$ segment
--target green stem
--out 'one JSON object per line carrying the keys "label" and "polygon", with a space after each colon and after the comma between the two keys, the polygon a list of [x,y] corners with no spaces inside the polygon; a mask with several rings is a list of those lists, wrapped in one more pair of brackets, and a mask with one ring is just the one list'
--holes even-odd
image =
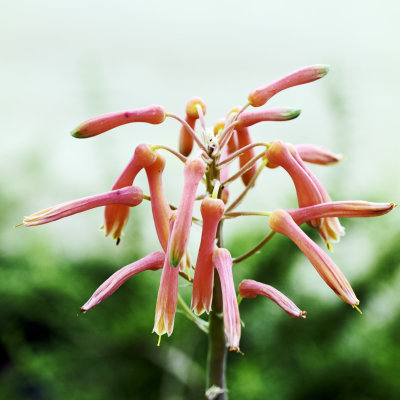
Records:
{"label": "green stem", "polygon": [[[228,400],[225,375],[227,354],[227,348],[225,340],[223,313],[223,306],[222,293],[220,281],[217,271],[215,269],[214,274],[214,282],[212,308],[209,319],[209,341],[208,360],[207,383],[207,393],[209,393],[208,398],[218,400]],[[217,233],[217,246],[222,248],[222,230],[223,222],[220,220]],[[220,393],[213,397],[213,393],[214,393]]]}
{"label": "green stem", "polygon": [[208,333],[208,323],[200,318],[195,316],[191,311],[187,304],[186,303],[183,299],[179,293],[178,295],[178,303],[182,311],[186,316],[189,320],[193,321],[199,328],[201,330],[206,333]]}

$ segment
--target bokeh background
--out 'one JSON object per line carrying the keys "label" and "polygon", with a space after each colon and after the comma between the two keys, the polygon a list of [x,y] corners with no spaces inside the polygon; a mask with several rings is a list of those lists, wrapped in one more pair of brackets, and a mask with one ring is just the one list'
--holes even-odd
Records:
{"label": "bokeh background", "polygon": [[[151,334],[160,272],[147,272],[127,282],[117,293],[93,311],[77,318],[75,313],[102,281],[117,269],[158,248],[148,203],[135,209],[119,247],[97,228],[102,224],[102,209],[42,227],[13,229],[23,216],[60,202],[108,190],[129,159],[136,144],[146,142],[176,145],[179,127],[172,119],[159,126],[129,125],[90,140],[76,140],[68,134],[81,121],[105,112],[162,104],[169,111],[183,115],[186,100],[197,94],[208,104],[207,121],[211,125],[234,105],[245,103],[250,90],[302,66],[326,62],[332,69],[322,81],[288,90],[274,97],[269,104],[302,108],[302,115],[292,122],[263,124],[252,129],[256,140],[280,139],[294,143],[318,143],[346,156],[336,167],[312,167],[335,199],[361,199],[373,201],[400,201],[399,164],[400,132],[398,118],[400,85],[399,16],[400,4],[394,0],[383,2],[360,0],[328,2],[315,1],[202,1],[100,1],[0,0],[0,155],[0,398],[15,399],[101,400],[106,399],[202,399],[207,338],[179,313],[176,318],[174,334],[156,346],[157,337]],[[349,279],[361,301],[362,317],[341,301],[326,286],[290,240],[278,236],[258,254],[234,268],[235,281],[250,277],[276,286],[309,313],[306,320],[293,320],[266,299],[244,300],[240,308],[244,324],[241,347],[245,355],[229,354],[228,382],[231,399],[400,399],[400,295],[400,218],[397,210],[379,219],[344,221],[348,234],[331,255]],[[270,209],[296,206],[293,186],[284,172],[266,171],[242,208]],[[254,218],[226,223],[226,246],[238,257],[267,233],[266,220]],[[167,155],[165,178],[170,203],[179,203],[181,184],[179,163]],[[192,251],[198,246],[199,229],[194,228]],[[190,289],[181,281],[181,293],[189,300]],[[137,181],[147,190],[143,175]]]}

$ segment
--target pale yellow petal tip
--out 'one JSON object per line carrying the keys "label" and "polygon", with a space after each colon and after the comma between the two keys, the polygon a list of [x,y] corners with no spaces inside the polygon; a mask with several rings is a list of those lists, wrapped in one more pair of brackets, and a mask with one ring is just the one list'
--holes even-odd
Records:
{"label": "pale yellow petal tip", "polygon": [[356,309],[360,314],[361,316],[363,314],[360,308],[358,307],[356,306],[358,305],[353,305],[352,307]]}
{"label": "pale yellow petal tip", "polygon": [[307,315],[307,311],[301,311],[301,318],[304,318],[305,319]]}

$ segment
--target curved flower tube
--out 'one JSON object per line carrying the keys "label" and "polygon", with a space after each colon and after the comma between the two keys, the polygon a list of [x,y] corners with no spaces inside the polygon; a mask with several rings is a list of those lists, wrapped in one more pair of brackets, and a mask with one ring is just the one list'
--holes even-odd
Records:
{"label": "curved flower tube", "polygon": [[241,297],[246,298],[253,298],[259,295],[265,296],[273,301],[289,315],[294,318],[305,318],[307,313],[301,310],[287,297],[282,293],[273,287],[256,281],[247,279],[242,281],[239,286],[238,290]]}
{"label": "curved flower tube", "polygon": [[156,105],[134,110],[114,112],[98,116],[90,119],[82,123],[70,133],[76,138],[86,138],[95,136],[122,125],[135,122],[143,122],[153,124],[160,124],[166,119],[165,110],[162,106]]}
{"label": "curved flower tube", "polygon": [[294,146],[302,160],[306,162],[322,165],[328,165],[336,163],[343,159],[343,155],[339,154],[335,154],[321,146],[309,144],[299,144]]}
{"label": "curved flower tube", "polygon": [[192,220],[192,216],[195,198],[198,185],[204,174],[206,169],[205,164],[200,158],[194,158],[186,162],[184,169],[184,186],[180,203],[177,212],[175,225],[170,238],[171,244],[167,255],[170,264],[174,267],[178,266],[185,252],[189,238]]}
{"label": "curved flower tube", "polygon": [[229,345],[231,350],[239,351],[239,345],[241,333],[241,326],[239,310],[236,295],[232,273],[232,259],[228,250],[224,248],[219,248],[214,251],[212,259],[213,265],[217,270],[221,283],[223,302],[223,310],[225,330]]}
{"label": "curved flower tube", "polygon": [[[156,160],[156,153],[152,151],[149,144],[139,144],[135,149],[134,155],[114,184],[112,188],[114,190],[126,186],[132,185],[136,176],[140,170],[149,166]],[[111,234],[114,239],[117,239],[117,245],[119,242],[122,231],[129,217],[130,208],[123,205],[110,205],[105,208],[104,215],[105,237]]]}
{"label": "curved flower tube", "polygon": [[249,103],[254,107],[258,107],[263,105],[272,97],[277,93],[283,90],[291,87],[309,83],[321,78],[327,74],[329,70],[329,66],[320,64],[307,66],[293,72],[273,82],[261,87],[257,88],[250,93],[248,97]]}
{"label": "curved flower tube", "polygon": [[[252,143],[251,135],[248,128],[243,127],[236,129],[238,141],[238,150]],[[241,168],[254,157],[256,156],[255,149],[251,148],[242,153],[239,157],[239,167]],[[247,186],[257,171],[257,165],[255,162],[254,165],[244,173],[240,176],[245,186]]]}
{"label": "curved flower tube", "polygon": [[127,207],[133,207],[141,203],[143,199],[143,193],[140,187],[129,186],[123,188],[104,193],[82,198],[54,206],[24,217],[23,222],[23,226],[34,226],[48,223],[53,221],[98,207],[114,204],[123,205]]}
{"label": "curved flower tube", "polygon": [[149,166],[145,167],[150,191],[151,203],[153,218],[159,241],[164,251],[166,251],[168,242],[169,231],[168,226],[168,222],[171,216],[172,212],[165,195],[162,183],[162,176],[165,166],[165,159],[163,155],[156,151],[156,160]]}
{"label": "curved flower tube", "polygon": [[205,311],[209,314],[211,307],[214,278],[214,270],[212,262],[212,257],[215,245],[216,235],[218,224],[224,212],[224,202],[219,199],[206,198],[202,201],[201,208],[201,212],[203,223],[202,233],[195,270],[193,285],[193,290],[191,308],[199,315]]}
{"label": "curved flower tube", "polygon": [[[206,104],[201,98],[197,97],[192,97],[188,102],[186,106],[186,113],[185,120],[192,129],[196,128],[195,127],[196,121],[199,117],[198,111],[196,106],[199,105],[202,109],[204,115],[206,112]],[[194,141],[193,137],[186,127],[182,126],[180,130],[179,139],[179,150],[182,155],[187,156],[191,153],[193,146]]]}
{"label": "curved flower tube", "polygon": [[302,110],[284,107],[278,108],[265,109],[257,110],[245,111],[241,113],[237,121],[238,123],[236,127],[239,128],[247,127],[251,126],[260,122],[269,121],[285,121],[297,118],[300,114]]}
{"label": "curved flower tube", "polygon": [[[164,261],[157,299],[153,332],[155,332],[160,336],[166,333],[170,336],[172,334],[177,304],[178,288],[179,268],[173,268],[170,264],[166,255]],[[173,232],[174,225],[176,222],[176,212],[173,212],[169,221],[169,227],[170,233]],[[170,249],[171,241],[168,242],[167,253]]]}
{"label": "curved flower tube", "polygon": [[156,251],[139,260],[124,267],[117,271],[112,275],[94,292],[90,298],[80,309],[85,312],[93,308],[102,302],[115,292],[120,286],[130,278],[135,275],[146,270],[150,270],[154,271],[162,268],[164,262],[165,256],[164,252],[160,251]]}
{"label": "curved flower tube", "polygon": [[335,293],[343,300],[354,307],[358,305],[359,301],[355,295],[349,283],[341,271],[331,259],[302,231],[289,214],[283,210],[275,210],[270,217],[269,222],[271,229],[288,237],[293,241],[306,256],[322,278]]}

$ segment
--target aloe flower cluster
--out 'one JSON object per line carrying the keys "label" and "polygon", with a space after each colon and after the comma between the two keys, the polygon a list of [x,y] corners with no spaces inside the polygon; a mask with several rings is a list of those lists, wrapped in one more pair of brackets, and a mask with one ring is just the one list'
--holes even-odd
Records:
{"label": "aloe flower cluster", "polygon": [[[143,207],[142,200],[150,202],[160,248],[145,257],[119,269],[104,282],[81,308],[85,313],[112,295],[125,281],[141,271],[162,269],[155,312],[154,333],[172,335],[178,303],[186,315],[204,331],[213,335],[212,316],[218,319],[222,314],[226,342],[229,349],[239,351],[241,328],[239,305],[242,298],[252,298],[259,295],[270,299],[293,318],[303,318],[307,315],[281,292],[267,284],[247,279],[241,282],[236,291],[233,276],[233,266],[261,249],[277,232],[290,238],[304,254],[328,286],[344,301],[357,309],[359,302],[348,280],[327,253],[304,233],[300,226],[305,223],[318,230],[324,244],[329,250],[345,233],[338,218],[380,216],[393,209],[394,203],[373,203],[362,201],[332,201],[324,186],[310,170],[306,163],[329,165],[339,162],[343,157],[319,146],[304,144],[294,145],[277,140],[253,143],[250,131],[250,126],[267,121],[288,121],[300,116],[300,110],[286,107],[264,108],[268,100],[283,90],[320,79],[328,73],[328,67],[324,65],[312,65],[293,72],[269,84],[251,91],[244,106],[235,106],[210,129],[205,124],[206,105],[200,97],[194,97],[187,102],[184,118],[165,111],[164,107],[157,105],[135,110],[109,113],[85,121],[71,133],[76,138],[88,138],[101,134],[124,124],[141,122],[151,124],[165,123],[166,119],[174,119],[180,123],[178,151],[159,144],[138,144],[130,161],[112,186],[109,192],[64,203],[33,214],[23,220],[25,226],[39,225],[96,207],[104,206],[104,231],[118,242],[128,222],[131,207]],[[259,176],[281,166],[290,176],[297,195],[298,207],[286,210],[238,211],[238,207],[247,194],[255,187]],[[271,229],[259,244],[240,257],[232,258],[229,249],[223,248],[222,235],[224,220],[252,215],[263,216]],[[183,165],[183,186],[180,203],[176,206],[170,204],[164,192],[163,174],[166,164],[163,151],[171,152]],[[189,254],[188,245],[193,222],[203,227],[197,255]],[[178,294],[178,279],[184,279],[192,283],[192,298],[190,308]],[[143,171],[147,176],[149,195],[143,194],[143,189],[134,185],[135,177]],[[242,191],[233,198],[229,190],[231,183],[239,179],[243,184]],[[209,321],[200,316],[204,313],[211,314]]]}

